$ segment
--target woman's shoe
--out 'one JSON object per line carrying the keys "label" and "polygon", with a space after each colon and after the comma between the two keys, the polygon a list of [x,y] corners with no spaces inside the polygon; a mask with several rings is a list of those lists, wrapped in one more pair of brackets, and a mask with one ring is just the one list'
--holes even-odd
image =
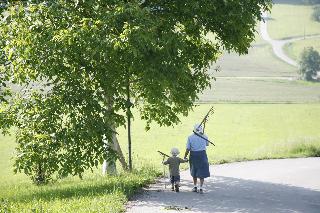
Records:
{"label": "woman's shoe", "polygon": [[194,187],[192,190],[192,192],[198,192],[197,189],[197,187]]}

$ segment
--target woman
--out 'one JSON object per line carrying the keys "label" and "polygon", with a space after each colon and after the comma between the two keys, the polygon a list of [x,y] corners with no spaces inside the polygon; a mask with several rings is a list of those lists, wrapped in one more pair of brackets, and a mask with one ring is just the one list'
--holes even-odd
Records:
{"label": "woman", "polygon": [[202,127],[200,125],[196,124],[194,128],[193,134],[188,137],[187,145],[186,146],[186,150],[184,158],[186,159],[189,153],[190,153],[189,161],[190,163],[190,171],[191,175],[193,178],[194,187],[192,191],[194,192],[198,192],[197,185],[197,180],[199,177],[200,181],[199,191],[202,195],[203,191],[203,188],[204,178],[210,177],[209,166],[208,160],[206,152],[206,146],[210,145],[209,144],[207,135],[204,135]]}

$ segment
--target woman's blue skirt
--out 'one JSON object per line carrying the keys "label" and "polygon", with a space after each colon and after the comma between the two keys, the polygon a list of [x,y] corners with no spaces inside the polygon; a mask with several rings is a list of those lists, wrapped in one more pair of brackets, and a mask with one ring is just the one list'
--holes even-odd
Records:
{"label": "woman's blue skirt", "polygon": [[190,172],[192,177],[203,178],[211,177],[210,176],[209,165],[207,155],[205,150],[201,151],[190,151],[190,156],[189,160],[190,166]]}

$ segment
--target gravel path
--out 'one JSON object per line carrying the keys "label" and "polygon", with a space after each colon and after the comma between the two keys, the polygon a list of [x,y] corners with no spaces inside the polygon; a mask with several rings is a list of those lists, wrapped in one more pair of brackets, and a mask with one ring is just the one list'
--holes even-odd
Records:
{"label": "gravel path", "polygon": [[212,177],[206,179],[205,186],[205,193],[202,195],[197,193],[191,192],[192,187],[191,178],[188,171],[181,172],[181,193],[171,192],[168,186],[165,190],[164,183],[164,179],[146,189],[132,201],[128,203],[127,212],[133,213],[182,212],[269,212],[308,212],[320,213],[320,158],[300,158],[298,159],[264,160],[260,161],[254,161],[216,165],[210,167]]}

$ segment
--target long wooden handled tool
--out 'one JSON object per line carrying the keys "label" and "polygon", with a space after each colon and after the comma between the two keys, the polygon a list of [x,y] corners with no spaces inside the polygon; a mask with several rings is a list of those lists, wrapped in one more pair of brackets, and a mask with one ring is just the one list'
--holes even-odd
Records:
{"label": "long wooden handled tool", "polygon": [[[212,106],[201,122],[199,126],[203,126],[203,134],[205,130],[205,125],[208,120],[209,115],[214,113],[214,111],[213,106]],[[215,144],[207,139],[208,138],[203,137],[202,134],[200,134],[197,132],[193,130],[193,133],[199,137],[203,139],[211,144],[215,146]]]}
{"label": "long wooden handled tool", "polygon": [[204,137],[200,134],[195,131],[193,131],[194,134],[208,142],[214,146],[215,146],[215,144]]}
{"label": "long wooden handled tool", "polygon": [[159,152],[162,156],[166,157],[170,157],[170,156],[160,151],[156,151]]}
{"label": "long wooden handled tool", "polygon": [[[170,157],[170,156],[160,151],[156,151],[163,156],[163,162],[165,158],[166,157]],[[163,166],[163,175],[165,178],[166,174],[166,168],[164,164]],[[167,185],[166,181],[164,181],[165,188],[166,190],[166,185]]]}
{"label": "long wooden handled tool", "polygon": [[208,120],[209,115],[214,113],[214,111],[213,106],[212,106],[201,122],[199,126],[202,126],[203,124],[203,134],[205,130],[205,125]]}

